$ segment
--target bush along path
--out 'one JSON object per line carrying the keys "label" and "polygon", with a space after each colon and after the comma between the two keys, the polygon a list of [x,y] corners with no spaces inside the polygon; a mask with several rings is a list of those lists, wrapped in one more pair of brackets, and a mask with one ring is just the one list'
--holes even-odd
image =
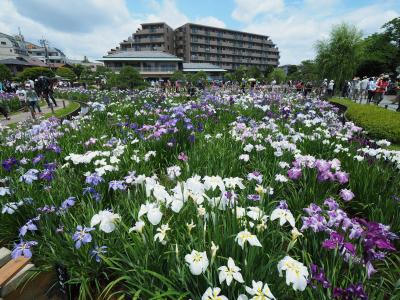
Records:
{"label": "bush along path", "polygon": [[153,90],[90,94],[90,113],[70,120],[46,119],[35,125],[23,124],[17,128],[0,129],[0,244],[11,250],[11,259],[29,258],[39,270],[62,270],[65,286],[76,299],[105,299],[109,298],[156,299],[269,299],[327,300],[332,299],[396,299],[399,294],[400,248],[398,236],[400,229],[400,152],[387,150],[388,142],[367,140],[362,128],[351,122],[341,123],[336,107],[329,103],[315,99],[304,99],[295,94],[268,93],[264,90],[241,94],[228,90],[214,89],[194,98],[160,94]]}
{"label": "bush along path", "polygon": [[333,98],[331,102],[346,106],[345,117],[364,129],[372,139],[385,139],[400,146],[400,113],[370,104],[359,104],[346,99]]}
{"label": "bush along path", "polygon": [[[0,119],[0,125],[4,126],[26,121],[29,120],[34,120],[31,113],[29,110],[27,111],[20,112],[10,115],[11,120],[7,120],[4,118]],[[66,107],[64,109],[61,99],[57,99],[58,107],[53,107],[54,113],[57,117],[61,117],[65,115],[74,110],[79,108],[79,104],[65,100],[64,99]],[[42,117],[48,117],[53,115],[51,108],[47,106],[41,106],[42,113],[36,113],[36,118],[40,119]]]}

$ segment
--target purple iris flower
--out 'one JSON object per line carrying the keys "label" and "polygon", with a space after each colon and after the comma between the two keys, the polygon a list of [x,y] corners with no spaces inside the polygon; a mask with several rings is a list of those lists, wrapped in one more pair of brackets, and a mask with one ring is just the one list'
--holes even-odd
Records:
{"label": "purple iris flower", "polygon": [[334,175],[331,171],[327,170],[329,171],[319,172],[317,177],[318,181],[322,182],[327,181],[333,181],[335,180],[335,176]]}
{"label": "purple iris flower", "polygon": [[40,154],[38,155],[32,159],[32,163],[34,164],[38,164],[39,162],[43,160],[44,156],[43,154]]}
{"label": "purple iris flower", "polygon": [[278,208],[283,209],[288,209],[288,206],[286,200],[281,200],[279,203]]}
{"label": "purple iris flower", "polygon": [[36,241],[26,241],[21,240],[19,244],[15,244],[15,246],[11,254],[12,259],[17,259],[17,258],[22,256],[26,258],[30,258],[32,257],[32,253],[30,248],[38,244]]}
{"label": "purple iris flower", "polygon": [[51,145],[47,146],[47,150],[52,151],[55,153],[59,154],[60,152],[61,154],[61,149],[62,151],[61,147],[57,146],[59,145],[53,144],[49,144]]}
{"label": "purple iris flower", "polygon": [[288,177],[292,180],[296,180],[299,179],[302,175],[302,170],[303,169],[294,167],[290,169],[287,172]]}
{"label": "purple iris flower", "polygon": [[320,159],[315,162],[315,166],[320,173],[323,173],[329,171],[331,167],[331,164],[328,162],[324,160],[323,160]]}
{"label": "purple iris flower", "polygon": [[346,184],[349,180],[349,174],[345,172],[341,171],[338,171],[334,174],[336,179],[340,184]]}
{"label": "purple iris flower", "polygon": [[345,201],[347,202],[352,200],[353,199],[355,195],[354,194],[351,190],[347,189],[343,189],[341,190],[340,191],[339,196]]}
{"label": "purple iris flower", "polygon": [[95,258],[96,262],[100,262],[101,260],[100,254],[104,254],[107,253],[107,246],[95,246],[95,248],[91,250],[90,255],[93,258]]}
{"label": "purple iris flower", "polygon": [[309,206],[309,207],[302,209],[310,216],[317,214],[318,214],[322,211],[320,207],[314,203],[311,203]]}
{"label": "purple iris flower", "polygon": [[337,202],[332,198],[328,198],[324,201],[324,205],[328,206],[329,210],[336,210],[339,206]]}
{"label": "purple iris flower", "polygon": [[178,159],[185,162],[188,161],[188,157],[184,152],[181,152],[180,154],[179,152]]}
{"label": "purple iris flower", "polygon": [[37,180],[38,178],[37,173],[38,175],[39,171],[35,169],[29,169],[24,175],[20,176],[20,181],[28,184],[32,184],[32,182]]}
{"label": "purple iris flower", "polygon": [[78,229],[77,230],[72,237],[73,241],[75,241],[75,248],[78,249],[84,244],[90,243],[92,241],[92,237],[90,233],[88,233],[96,228],[91,228],[83,227],[80,225],[78,225],[76,229]]}
{"label": "purple iris flower", "polygon": [[61,207],[64,209],[69,209],[67,208],[71,207],[75,205],[75,202],[76,198],[74,197],[70,197],[68,198],[64,201],[62,202]]}
{"label": "purple iris flower", "polygon": [[32,222],[35,220],[31,219],[24,225],[19,229],[19,236],[25,236],[28,230],[30,231],[34,231],[38,230],[37,226]]}
{"label": "purple iris flower", "polygon": [[85,182],[90,185],[95,186],[96,186],[100,183],[105,181],[104,180],[101,176],[96,173],[89,174],[86,178]]}
{"label": "purple iris flower", "polygon": [[344,237],[343,235],[334,231],[330,233],[330,238],[324,241],[322,245],[322,247],[327,249],[331,249],[331,250],[341,246],[342,244],[343,246]]}
{"label": "purple iris flower", "polygon": [[251,194],[247,196],[248,199],[254,201],[259,201],[260,199],[260,195],[256,194]]}
{"label": "purple iris flower", "polygon": [[9,158],[7,159],[2,162],[2,166],[6,171],[10,172],[12,168],[14,165],[18,165],[18,160],[14,158]]}
{"label": "purple iris flower", "polygon": [[101,200],[101,195],[92,187],[87,187],[83,188],[83,195],[85,195],[89,193],[93,199],[97,202]]}
{"label": "purple iris flower", "polygon": [[355,285],[354,284],[350,284],[346,289],[338,288],[334,288],[333,291],[333,296],[334,298],[347,299],[353,299],[368,300],[368,296],[365,292],[361,283],[359,283]]}
{"label": "purple iris flower", "polygon": [[126,189],[126,185],[125,185],[124,181],[118,180],[114,180],[109,182],[109,190],[111,189],[115,191],[118,190],[124,190]]}
{"label": "purple iris flower", "polygon": [[50,181],[54,178],[54,171],[49,169],[45,169],[39,176],[39,178],[43,180]]}
{"label": "purple iris flower", "polygon": [[320,268],[315,264],[311,264],[310,268],[311,272],[311,277],[308,283],[315,289],[317,286],[315,285],[319,283],[322,284],[323,288],[330,288],[331,286],[330,282],[328,281],[324,272],[322,268]]}

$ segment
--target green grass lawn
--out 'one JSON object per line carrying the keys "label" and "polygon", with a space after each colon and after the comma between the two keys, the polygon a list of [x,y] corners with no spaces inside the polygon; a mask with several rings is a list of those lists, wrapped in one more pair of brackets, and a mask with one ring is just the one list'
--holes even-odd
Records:
{"label": "green grass lawn", "polygon": [[347,107],[345,114],[347,118],[367,131],[369,136],[375,139],[385,139],[390,141],[395,144],[394,147],[400,148],[400,113],[373,105],[363,104],[358,104],[346,99],[333,98],[329,101],[343,105]]}
{"label": "green grass lawn", "polygon": [[80,107],[80,104],[76,102],[69,102],[69,104],[64,108],[57,110],[54,114],[50,113],[45,114],[45,117],[49,117],[54,116],[58,118],[61,118],[67,115],[76,110]]}

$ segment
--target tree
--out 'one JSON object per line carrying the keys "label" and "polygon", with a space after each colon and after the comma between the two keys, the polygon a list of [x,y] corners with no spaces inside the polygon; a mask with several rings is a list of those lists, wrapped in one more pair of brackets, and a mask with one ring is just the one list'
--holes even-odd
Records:
{"label": "tree", "polygon": [[397,17],[386,23],[382,26],[382,29],[385,29],[384,35],[385,33],[393,43],[394,42],[398,49],[400,50],[400,17]]}
{"label": "tree", "polygon": [[227,72],[225,73],[224,74],[224,80],[227,81],[234,81],[234,76],[232,72]]}
{"label": "tree", "polygon": [[292,74],[297,72],[298,70],[298,66],[296,65],[289,65],[288,68],[287,75],[290,76]]}
{"label": "tree", "polygon": [[75,79],[76,78],[76,74],[69,68],[65,67],[61,67],[56,70],[56,75],[57,75],[63,78],[71,81]]}
{"label": "tree", "polygon": [[51,69],[43,67],[29,67],[31,68],[27,68],[20,72],[16,75],[19,81],[34,80],[41,76],[43,76],[50,77],[50,78],[54,77],[54,73]]}
{"label": "tree", "polygon": [[317,42],[316,47],[317,54],[316,61],[318,69],[322,77],[335,80],[335,83],[341,88],[345,80],[351,79],[355,74],[361,58],[361,44],[362,32],[358,30],[355,26],[344,23],[333,27],[328,40],[321,40]]}
{"label": "tree", "polygon": [[6,80],[10,80],[12,76],[11,72],[7,66],[0,64],[0,82],[2,82]]}
{"label": "tree", "polygon": [[185,76],[183,72],[179,70],[177,70],[172,74],[171,79],[171,81],[175,82],[177,81],[181,81],[185,80]]}
{"label": "tree", "polygon": [[80,64],[77,64],[72,66],[72,70],[76,75],[77,78],[80,79],[81,75],[85,68],[84,66]]}
{"label": "tree", "polygon": [[265,77],[267,78],[270,73],[274,70],[274,67],[272,65],[268,65],[267,64],[266,69],[264,72],[264,77]]}
{"label": "tree", "polygon": [[237,82],[241,82],[244,77],[245,79],[246,75],[246,71],[247,71],[245,67],[243,66],[238,67],[240,68],[235,69],[233,73],[234,77],[234,78]]}
{"label": "tree", "polygon": [[123,66],[121,70],[117,77],[117,87],[121,88],[122,89],[132,89],[136,87],[138,87],[144,84],[143,79],[140,74],[138,70],[131,66]]}
{"label": "tree", "polygon": [[251,78],[260,79],[262,78],[262,74],[260,70],[255,66],[252,66],[246,70],[248,71],[246,72],[248,77]]}
{"label": "tree", "polygon": [[390,38],[387,34],[383,33],[376,33],[364,39],[361,43],[362,53],[362,57],[359,65],[357,71],[357,75],[362,76],[366,75],[371,76],[383,73],[389,73],[394,72],[396,68],[398,63],[397,57],[397,50],[396,46],[392,43]]}
{"label": "tree", "polygon": [[301,62],[299,66],[296,66],[297,70],[297,71],[290,74],[288,72],[288,79],[293,80],[300,80],[304,82],[309,82],[307,81],[313,82],[317,81],[321,79],[318,71],[317,64],[312,60],[306,60]]}
{"label": "tree", "polygon": [[270,81],[274,80],[279,84],[285,81],[286,77],[285,71],[279,68],[275,68],[268,76],[268,80]]}

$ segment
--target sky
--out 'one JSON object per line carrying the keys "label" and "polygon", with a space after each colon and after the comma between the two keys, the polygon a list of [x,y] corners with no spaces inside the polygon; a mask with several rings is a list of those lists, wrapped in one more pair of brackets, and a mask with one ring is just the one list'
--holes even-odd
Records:
{"label": "sky", "polygon": [[345,22],[356,25],[365,36],[381,30],[381,26],[388,21],[400,16],[400,0],[0,0],[0,32],[13,35],[20,29],[26,40],[36,43],[42,38],[48,39],[50,46],[60,48],[69,58],[82,59],[84,55],[93,60],[99,59],[123,40],[135,32],[141,23],[162,21],[175,28],[189,22],[268,35],[280,50],[280,64],[298,64],[303,60],[315,58],[314,46],[317,40],[326,39],[333,25]]}

